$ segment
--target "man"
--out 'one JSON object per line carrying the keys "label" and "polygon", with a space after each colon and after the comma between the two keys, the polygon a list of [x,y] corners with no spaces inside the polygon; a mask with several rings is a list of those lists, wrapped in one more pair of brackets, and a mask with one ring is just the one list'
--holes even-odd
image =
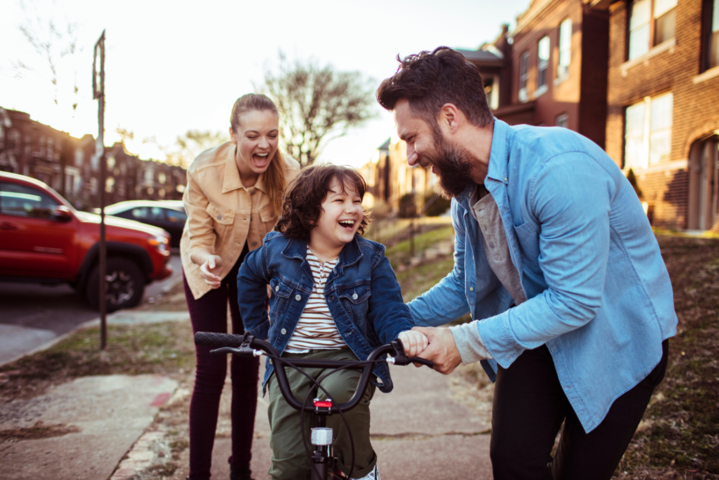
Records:
{"label": "man", "polygon": [[[454,50],[442,47],[402,59],[398,71],[382,83],[377,92],[378,103],[394,113],[399,137],[407,143],[408,165],[431,167],[446,195],[452,197],[452,217],[455,234],[454,270],[429,291],[409,304],[418,329],[428,336],[431,344],[421,355],[434,361],[438,370],[448,375],[458,364],[479,361],[495,383],[490,454],[496,479],[610,479],[641,419],[653,390],[663,377],[667,360],[667,338],[675,335],[677,320],[670,281],[657,243],[635,192],[615,163],[593,142],[567,129],[511,126],[491,116],[479,71]],[[470,310],[473,322],[452,328],[433,328],[462,316]],[[553,460],[550,453],[563,421],[560,443]]]}

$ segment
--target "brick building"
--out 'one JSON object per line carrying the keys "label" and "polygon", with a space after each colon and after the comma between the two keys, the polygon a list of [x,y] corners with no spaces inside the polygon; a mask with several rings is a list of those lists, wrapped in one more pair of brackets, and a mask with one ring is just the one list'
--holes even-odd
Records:
{"label": "brick building", "polygon": [[396,138],[390,138],[377,149],[372,160],[362,167],[361,171],[367,182],[369,194],[366,198],[365,204],[368,208],[372,208],[378,211],[382,210],[384,214],[398,213],[401,199],[406,195],[413,195],[417,211],[421,211],[427,196],[434,194],[433,188],[437,178],[428,168],[416,167],[410,167],[407,162],[406,149],[406,143]]}
{"label": "brick building", "polygon": [[594,8],[580,0],[533,0],[528,9],[517,17],[517,27],[509,34],[507,25],[503,25],[501,34],[490,44],[482,45],[478,51],[459,50],[468,60],[477,66],[482,74],[489,103],[496,117],[510,124],[524,124],[567,127],[584,135],[604,148],[605,132],[609,14],[603,9]]}
{"label": "brick building", "polygon": [[[78,209],[89,210],[100,205],[100,167],[99,158],[96,154],[96,140],[89,134],[79,139],[35,121],[27,113],[0,108],[0,170],[26,175],[41,180],[56,190]],[[106,148],[107,174],[105,184],[105,201],[107,205],[125,200],[138,199],[165,200],[181,200],[186,182],[186,174],[183,168],[151,160],[143,160],[127,152],[121,142]]]}
{"label": "brick building", "polygon": [[610,13],[610,48],[608,82],[608,108],[606,134],[606,151],[626,171],[633,169],[647,206],[650,219],[655,226],[675,229],[708,230],[719,221],[719,202],[717,191],[719,174],[719,0],[662,0],[610,1],[595,2]]}

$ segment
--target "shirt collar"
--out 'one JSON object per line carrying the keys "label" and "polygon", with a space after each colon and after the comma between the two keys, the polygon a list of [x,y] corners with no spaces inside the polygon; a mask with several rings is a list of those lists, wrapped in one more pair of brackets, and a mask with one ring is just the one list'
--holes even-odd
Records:
{"label": "shirt collar", "polygon": [[[509,135],[511,132],[508,124],[496,118],[495,118],[492,138],[492,142],[486,179],[494,180],[505,184],[509,181],[507,175],[509,156]],[[476,183],[470,181],[464,191],[457,197],[457,201],[465,208],[469,209],[469,202],[477,187]],[[485,179],[485,186],[489,191],[491,187],[487,185]]]}
{"label": "shirt collar", "polygon": [[509,125],[503,121],[495,118],[494,125],[491,150],[487,174],[487,178],[507,184],[508,180],[507,174],[510,148],[509,147],[510,135],[511,131]]}

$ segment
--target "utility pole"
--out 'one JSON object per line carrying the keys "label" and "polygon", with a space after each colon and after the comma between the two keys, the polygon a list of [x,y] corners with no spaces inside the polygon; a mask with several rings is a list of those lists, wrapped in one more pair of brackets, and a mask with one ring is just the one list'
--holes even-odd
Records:
{"label": "utility pole", "polygon": [[98,100],[98,136],[96,150],[96,154],[99,154],[100,174],[99,190],[100,194],[100,234],[99,269],[99,299],[101,326],[101,336],[100,349],[104,351],[107,341],[106,295],[106,266],[107,262],[106,247],[105,216],[104,212],[105,204],[106,162],[104,147],[104,118],[105,96],[105,72],[104,68],[105,58],[105,31],[104,29],[94,48],[93,71],[93,98]]}

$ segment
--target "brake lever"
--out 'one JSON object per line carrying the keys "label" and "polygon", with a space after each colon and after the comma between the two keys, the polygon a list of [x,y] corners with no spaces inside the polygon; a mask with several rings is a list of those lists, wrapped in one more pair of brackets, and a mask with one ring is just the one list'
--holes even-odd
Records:
{"label": "brake lever", "polygon": [[265,353],[261,350],[253,349],[247,345],[244,344],[237,348],[229,347],[223,347],[216,349],[210,351],[210,354],[225,354],[229,353],[245,357],[258,357]]}

